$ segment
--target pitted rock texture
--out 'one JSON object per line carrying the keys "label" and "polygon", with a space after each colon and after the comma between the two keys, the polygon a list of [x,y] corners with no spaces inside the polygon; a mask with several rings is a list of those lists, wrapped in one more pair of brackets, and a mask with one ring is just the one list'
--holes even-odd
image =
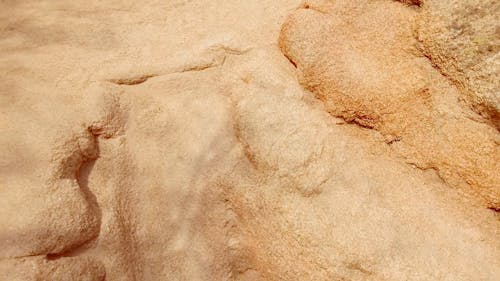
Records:
{"label": "pitted rock texture", "polygon": [[432,67],[431,62],[416,49],[417,41],[414,36],[419,10],[389,1],[368,1],[361,6],[359,1],[334,1],[322,5],[308,4],[308,8],[300,9],[293,13],[284,24],[280,38],[280,46],[284,53],[297,67],[301,84],[323,102],[329,113],[348,122],[379,131],[395,149],[409,162],[423,169],[435,169],[444,180],[453,186],[458,186],[482,196],[489,207],[499,208],[500,155],[498,130],[484,122],[480,122],[481,116],[461,105],[459,90],[438,71]]}
{"label": "pitted rock texture", "polygon": [[442,73],[452,81],[462,91],[462,98],[467,105],[483,117],[488,122],[500,130],[500,79],[497,79],[500,75],[500,2],[493,0],[454,0],[448,1],[426,0],[419,18],[418,40],[422,43],[421,48],[423,52]]}
{"label": "pitted rock texture", "polygon": [[[443,62],[432,59],[441,51],[456,56],[455,49],[437,49],[433,46],[447,46],[445,37],[433,38],[421,24],[433,13],[449,13],[448,6],[431,1],[348,0],[162,1],[46,1],[0,1],[0,12],[0,161],[0,280],[108,281],[165,280],[464,280],[495,281],[500,274],[499,208],[499,135],[492,118],[473,105],[483,92],[473,85],[465,86],[461,79],[483,79],[479,71],[445,67],[448,57],[439,55]],[[439,20],[428,21],[430,31]],[[458,1],[446,0],[449,5],[460,6]],[[485,60],[496,60],[490,53]]]}

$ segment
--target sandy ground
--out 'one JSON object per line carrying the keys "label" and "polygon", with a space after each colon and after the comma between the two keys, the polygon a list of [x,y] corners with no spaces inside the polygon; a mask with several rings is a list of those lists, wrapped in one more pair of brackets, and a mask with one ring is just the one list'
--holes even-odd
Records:
{"label": "sandy ground", "polygon": [[499,4],[492,0],[401,1],[381,0],[300,0],[38,1],[2,1],[0,8],[0,280],[103,281],[128,280],[403,280],[496,281],[500,275],[500,196],[499,71]]}

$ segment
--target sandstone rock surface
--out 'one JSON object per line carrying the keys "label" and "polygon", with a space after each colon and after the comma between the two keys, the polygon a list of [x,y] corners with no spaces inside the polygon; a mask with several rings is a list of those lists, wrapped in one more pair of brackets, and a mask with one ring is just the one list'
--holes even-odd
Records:
{"label": "sandstone rock surface", "polygon": [[145,1],[6,1],[0,1],[0,227],[0,280],[131,280],[496,280],[500,274],[500,172],[498,116],[498,10],[495,1],[290,0],[220,1],[199,0]]}
{"label": "sandstone rock surface", "polygon": [[428,0],[423,8],[422,14],[419,20],[418,40],[422,43],[421,48],[424,54],[428,57],[441,73],[451,80],[461,91],[463,101],[498,129],[500,129],[500,82],[498,78],[500,74],[499,58],[500,44],[500,3],[496,1],[459,0],[445,1]]}

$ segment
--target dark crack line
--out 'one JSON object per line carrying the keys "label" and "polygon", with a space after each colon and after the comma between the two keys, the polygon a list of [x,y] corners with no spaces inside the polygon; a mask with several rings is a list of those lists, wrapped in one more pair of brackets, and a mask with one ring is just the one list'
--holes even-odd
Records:
{"label": "dark crack line", "polygon": [[132,85],[136,85],[141,84],[145,82],[150,78],[158,76],[157,74],[148,74],[144,75],[141,75],[141,76],[125,78],[113,79],[107,81],[118,85],[127,85],[131,86]]}
{"label": "dark crack line", "polygon": [[226,61],[227,57],[232,55],[237,56],[243,55],[251,51],[253,48],[249,48],[241,50],[222,45],[215,45],[207,49],[213,52],[223,51],[222,53],[216,54],[212,57],[212,62],[203,64],[182,66],[179,70],[170,72],[157,74],[158,73],[145,74],[131,77],[111,79],[107,80],[109,82],[121,86],[133,86],[142,84],[146,82],[151,78],[175,74],[190,72],[195,72],[202,71],[213,68],[222,67]]}

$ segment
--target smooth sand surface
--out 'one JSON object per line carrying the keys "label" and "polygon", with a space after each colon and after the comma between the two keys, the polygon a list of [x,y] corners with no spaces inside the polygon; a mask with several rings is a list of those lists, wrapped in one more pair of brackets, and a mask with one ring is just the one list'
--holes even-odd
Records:
{"label": "smooth sand surface", "polygon": [[0,1],[0,227],[0,281],[43,280],[59,281],[220,280],[350,280],[403,280],[496,281],[500,275],[500,135],[498,130],[499,86],[499,3],[492,0],[355,0],[300,0],[39,1]]}

